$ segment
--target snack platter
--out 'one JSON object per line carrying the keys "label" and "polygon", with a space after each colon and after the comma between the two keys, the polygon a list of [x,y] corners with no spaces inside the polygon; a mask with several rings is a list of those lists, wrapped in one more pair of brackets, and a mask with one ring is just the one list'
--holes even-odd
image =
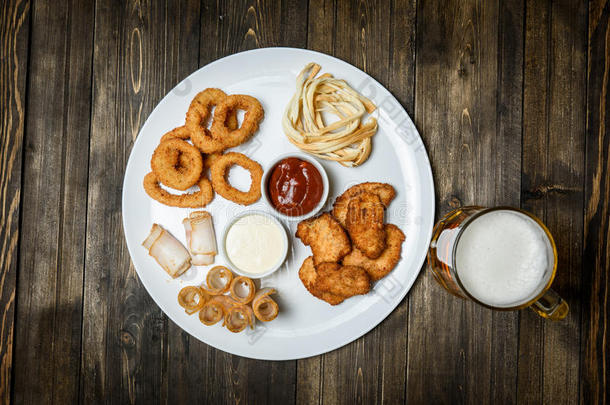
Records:
{"label": "snack platter", "polygon": [[[133,145],[123,184],[123,225],[129,252],[140,280],[156,303],[176,324],[196,338],[223,351],[250,358],[276,360],[304,358],[334,350],[362,336],[389,315],[411,288],[425,259],[434,219],[434,192],[430,164],[419,134],[399,102],[382,86],[365,73],[340,60],[314,51],[288,48],[266,48],[229,55],[198,70],[172,89],[150,114]],[[298,74],[316,76],[305,68],[321,67],[317,77],[341,79],[361,97],[366,113],[351,131],[350,146],[326,155],[346,160],[342,163],[325,159],[321,152],[312,156],[309,141],[298,143],[301,121],[293,113],[289,131],[285,114],[290,103],[296,115],[301,110],[293,104]],[[267,184],[284,157],[308,165],[309,170],[321,172],[316,184],[325,191],[314,193],[320,204],[310,204],[309,211],[283,216]],[[213,93],[220,106],[210,113],[210,131],[202,130],[202,136],[211,136],[205,145],[187,131],[182,135],[174,129],[192,127],[195,101],[213,92],[205,89],[221,89],[227,97]],[[254,237],[251,245],[231,232],[249,216],[272,221],[273,249]],[[213,253],[194,251],[195,220],[211,225],[217,246]],[[157,257],[165,248],[151,249],[157,239],[174,239],[185,262],[175,265]],[[228,280],[247,281],[249,299],[239,295],[236,285],[214,292],[225,280],[223,268],[232,272]],[[257,251],[279,263],[249,277],[248,264],[258,263]],[[204,152],[202,164],[195,150],[214,147],[212,142],[231,137],[231,143],[224,150]],[[171,190],[164,181],[174,181],[183,188]],[[250,170],[230,168],[236,161]],[[238,135],[240,125],[253,130]],[[378,265],[374,262],[388,259],[392,265]],[[205,190],[195,198],[181,196]],[[334,201],[343,201],[343,206],[333,210]],[[212,131],[224,134],[212,140]],[[218,301],[218,311],[208,305]],[[233,112],[239,123],[230,123]],[[256,233],[257,226],[243,227]],[[158,168],[165,164],[169,168],[163,172]],[[251,256],[238,257],[241,251]],[[237,113],[230,108],[246,111]]]}

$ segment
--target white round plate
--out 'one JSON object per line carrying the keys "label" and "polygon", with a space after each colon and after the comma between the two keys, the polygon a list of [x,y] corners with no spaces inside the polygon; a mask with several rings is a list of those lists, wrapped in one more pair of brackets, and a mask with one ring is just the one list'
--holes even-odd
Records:
{"label": "white round plate", "polygon": [[[324,353],[340,347],[362,336],[383,320],[401,301],[413,284],[425,259],[434,221],[434,192],[430,164],[420,136],[408,115],[390,92],[364,72],[336,58],[309,50],[286,48],[265,48],[239,53],[218,60],[200,69],[185,79],[164,97],[147,119],[133,146],[124,177],[122,208],[124,230],[130,255],[141,281],[154,300],[170,319],[190,334],[211,346],[230,353],[255,359],[284,360],[303,358]],[[184,286],[202,284],[209,267],[193,267],[177,279],[171,279],[141,245],[153,223],[158,223],[184,243],[185,235],[181,221],[191,210],[164,206],[148,197],[142,186],[143,177],[150,171],[150,158],[162,135],[173,128],[184,124],[185,114],[192,99],[200,91],[209,87],[217,87],[231,94],[246,94],[256,97],[264,106],[265,116],[258,132],[251,140],[233,150],[244,153],[268,170],[268,164],[276,155],[298,150],[287,139],[282,131],[281,120],[286,105],[294,92],[296,76],[306,64],[313,61],[321,65],[323,71],[345,80],[360,93],[370,98],[379,108],[372,114],[378,119],[379,129],[373,140],[373,150],[369,159],[358,168],[347,168],[331,161],[321,161],[331,182],[327,210],[331,208],[335,198],[352,185],[368,181],[386,182],[393,185],[398,194],[387,210],[387,221],[398,225],[406,235],[401,261],[389,275],[375,284],[370,293],[348,299],[340,305],[332,306],[310,295],[298,278],[298,269],[311,250],[294,237],[296,223],[283,222],[291,237],[289,254],[282,268],[261,280],[261,286],[274,286],[279,293],[274,297],[280,306],[280,314],[273,322],[265,323],[257,322],[255,328],[235,335],[218,324],[210,327],[202,325],[196,315],[190,316],[177,304],[177,294]],[[234,216],[246,210],[273,211],[262,199],[246,208],[217,196],[205,209],[212,213],[218,242],[226,224]],[[238,186],[246,186],[250,180],[247,173],[232,168],[229,179]],[[217,256],[215,265],[227,263],[223,257]]]}

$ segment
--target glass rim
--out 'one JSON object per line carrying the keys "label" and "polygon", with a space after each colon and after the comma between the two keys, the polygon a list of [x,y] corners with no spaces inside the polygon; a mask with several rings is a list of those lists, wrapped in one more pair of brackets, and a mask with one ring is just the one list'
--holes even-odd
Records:
{"label": "glass rim", "polygon": [[[557,250],[555,242],[550,231],[542,221],[534,215],[521,209],[507,206],[497,206],[499,207],[484,208],[480,211],[474,214],[465,220],[456,237],[453,243],[454,245],[451,257],[451,267],[454,278],[460,289],[469,299],[483,306],[494,310],[507,311],[519,310],[530,306],[543,297],[550,287],[555,277],[557,268],[558,261]],[[458,244],[465,229],[476,219],[484,215],[495,211],[511,211],[520,213],[532,219],[544,232],[550,244],[553,254],[553,267],[549,278],[541,291],[532,298],[521,304],[508,307],[500,307],[487,304],[474,297],[464,286],[461,281],[457,270],[456,255]]]}

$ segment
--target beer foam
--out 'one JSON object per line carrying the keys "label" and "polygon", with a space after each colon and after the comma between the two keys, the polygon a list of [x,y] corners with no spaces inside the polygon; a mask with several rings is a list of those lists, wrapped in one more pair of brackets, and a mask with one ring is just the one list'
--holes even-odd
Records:
{"label": "beer foam", "polygon": [[490,212],[475,219],[464,229],[456,249],[455,263],[457,274],[465,289],[476,299],[491,306],[510,307],[522,304],[534,297],[543,289],[551,274],[554,259],[550,243],[544,232],[537,223],[526,215],[514,211],[505,210]]}

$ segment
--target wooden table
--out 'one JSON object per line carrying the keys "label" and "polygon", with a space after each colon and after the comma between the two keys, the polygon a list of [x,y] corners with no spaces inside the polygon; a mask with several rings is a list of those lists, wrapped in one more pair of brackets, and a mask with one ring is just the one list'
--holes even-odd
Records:
{"label": "wooden table", "polygon": [[[472,403],[607,403],[610,399],[609,305],[610,103],[610,6],[607,0],[546,2],[540,0],[354,3],[318,0],[186,2],[9,0],[2,5],[1,23],[0,261],[1,265],[0,396],[5,403],[186,403],[190,399],[211,403]],[[532,311],[494,312],[448,295],[424,271],[405,300],[381,325],[357,341],[331,353],[299,361],[267,362],[234,357],[195,340],[166,318],[142,286],[130,261],[122,231],[121,192],[124,170],[134,139],[151,110],[176,83],[198,68],[221,57],[247,49],[271,46],[303,47],[329,53],[364,69],[394,93],[414,120],[424,140],[434,170],[438,217],[461,204],[510,205],[531,211],[543,219],[556,237],[561,263],[554,287],[570,302],[570,317],[559,323],[541,320]]]}

